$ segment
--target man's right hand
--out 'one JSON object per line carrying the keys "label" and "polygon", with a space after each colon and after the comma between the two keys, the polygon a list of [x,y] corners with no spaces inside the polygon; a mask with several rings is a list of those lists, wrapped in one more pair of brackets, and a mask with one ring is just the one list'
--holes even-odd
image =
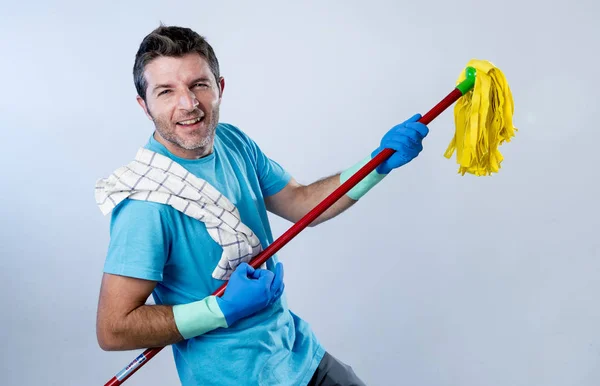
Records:
{"label": "man's right hand", "polygon": [[241,263],[234,271],[231,276],[227,285],[224,293],[221,297],[217,297],[217,301],[226,319],[228,326],[230,326],[240,319],[247,317],[270,305],[278,299],[283,292],[285,286],[283,282],[283,267],[282,263],[277,263],[274,272],[264,269],[255,269],[247,263]]}

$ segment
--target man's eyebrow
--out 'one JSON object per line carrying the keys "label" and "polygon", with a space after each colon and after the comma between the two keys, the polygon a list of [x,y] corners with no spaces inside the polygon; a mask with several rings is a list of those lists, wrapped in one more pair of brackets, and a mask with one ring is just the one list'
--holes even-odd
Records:
{"label": "man's eyebrow", "polygon": [[210,78],[205,76],[202,76],[192,81],[191,84],[194,84],[200,82],[210,82]]}

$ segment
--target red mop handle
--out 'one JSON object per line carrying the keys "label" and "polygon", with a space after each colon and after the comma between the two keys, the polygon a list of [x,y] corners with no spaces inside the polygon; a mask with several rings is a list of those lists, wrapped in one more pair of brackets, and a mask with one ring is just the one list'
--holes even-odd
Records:
{"label": "red mop handle", "polygon": [[[250,265],[255,268],[259,267],[300,232],[310,224],[384,161],[388,159],[396,150],[387,148],[382,151],[373,158],[346,181],[335,190],[320,203],[265,249],[251,260]],[[126,367],[105,384],[105,386],[113,386],[120,385],[144,365],[161,350],[165,347],[160,348],[151,348],[147,349],[137,357]],[[423,124],[427,125],[447,108],[462,96],[461,90],[456,88],[428,112],[418,120]],[[225,283],[212,294],[218,296],[222,296],[225,290],[227,282]]]}

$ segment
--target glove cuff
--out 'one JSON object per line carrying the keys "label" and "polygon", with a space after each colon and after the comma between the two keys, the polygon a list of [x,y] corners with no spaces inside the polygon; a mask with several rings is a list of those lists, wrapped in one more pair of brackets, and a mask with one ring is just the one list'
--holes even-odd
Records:
{"label": "glove cuff", "polygon": [[245,316],[239,308],[239,306],[236,306],[222,297],[217,297],[216,299],[219,307],[224,316],[227,327],[231,326],[239,320]]}
{"label": "glove cuff", "polygon": [[[379,174],[375,168],[371,173],[370,173],[352,188],[346,195],[353,199],[357,201],[384,178],[388,175],[386,174]],[[340,183],[344,183],[346,181],[360,169],[369,162],[372,158],[370,155],[362,160],[351,167],[347,169],[340,174]]]}
{"label": "glove cuff", "polygon": [[216,296],[211,295],[201,300],[192,303],[177,305],[173,306],[173,311],[175,322],[180,333],[184,339],[189,339],[221,327],[228,327],[224,314],[218,304]]}

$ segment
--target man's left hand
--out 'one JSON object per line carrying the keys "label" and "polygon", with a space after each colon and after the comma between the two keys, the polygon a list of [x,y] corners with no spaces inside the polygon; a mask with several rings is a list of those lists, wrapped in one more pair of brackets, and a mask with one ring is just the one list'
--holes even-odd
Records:
{"label": "man's left hand", "polygon": [[397,168],[406,164],[416,157],[423,150],[422,141],[427,135],[429,131],[428,127],[424,124],[417,121],[421,118],[421,114],[415,114],[414,116],[402,123],[393,127],[383,137],[379,147],[372,152],[371,156],[374,157],[385,148],[390,148],[396,151],[389,158],[378,166],[376,170],[380,174],[387,174],[393,169]]}

